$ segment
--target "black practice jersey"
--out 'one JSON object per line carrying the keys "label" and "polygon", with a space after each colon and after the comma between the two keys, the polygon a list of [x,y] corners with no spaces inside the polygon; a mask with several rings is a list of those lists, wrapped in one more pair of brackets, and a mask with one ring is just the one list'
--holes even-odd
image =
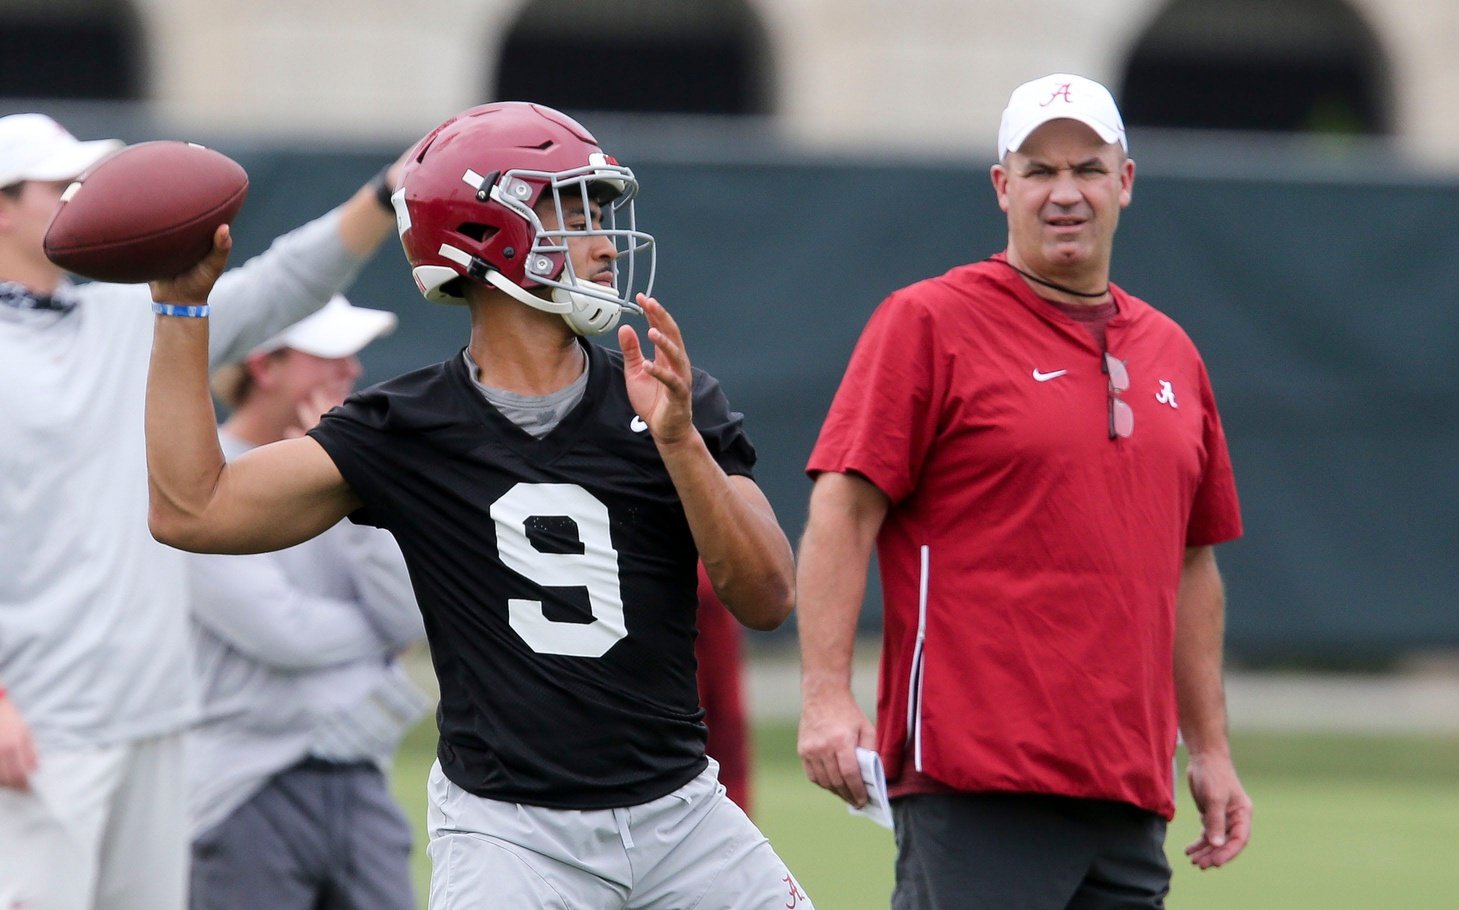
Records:
{"label": "black practice jersey", "polygon": [[[697,551],[680,501],[649,432],[627,401],[621,354],[585,342],[590,373],[582,401],[546,436],[536,439],[509,421],[475,388],[461,356],[360,391],[311,431],[364,505],[350,519],[393,531],[409,567],[441,689],[438,758],[447,777],[469,792],[490,798],[556,808],[591,809],[638,804],[668,794],[702,771],[706,763],[693,653]],[[696,369],[693,386],[693,421],[726,473],[749,475],[756,455],[715,379]]]}

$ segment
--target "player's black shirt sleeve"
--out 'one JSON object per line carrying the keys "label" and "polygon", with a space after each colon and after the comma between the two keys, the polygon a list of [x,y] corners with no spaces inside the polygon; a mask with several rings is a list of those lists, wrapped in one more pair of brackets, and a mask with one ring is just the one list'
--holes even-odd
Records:
{"label": "player's black shirt sleeve", "polygon": [[[323,446],[364,505],[350,519],[392,530],[408,562],[441,688],[439,757],[445,774],[465,790],[491,798],[561,808],[601,808],[636,804],[670,793],[704,769],[704,732],[695,684],[693,649],[697,552],[677,494],[649,435],[627,401],[620,354],[587,343],[590,375],[583,399],[549,435],[537,440],[508,421],[473,386],[460,356],[362,391],[325,417],[309,434]],[[694,420],[715,459],[727,473],[751,475],[756,454],[715,379],[695,371]]]}

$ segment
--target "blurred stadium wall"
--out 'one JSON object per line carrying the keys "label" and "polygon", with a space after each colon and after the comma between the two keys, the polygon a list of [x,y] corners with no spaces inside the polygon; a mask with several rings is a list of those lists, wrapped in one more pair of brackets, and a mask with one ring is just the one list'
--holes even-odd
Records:
{"label": "blurred stadium wall", "polygon": [[[762,453],[760,478],[792,537],[800,534],[808,485],[800,470],[855,338],[870,311],[890,289],[1002,248],[1004,228],[986,180],[999,108],[1013,84],[1056,68],[1088,73],[1113,85],[1127,113],[1140,178],[1116,248],[1115,281],[1177,317],[1203,349],[1223,407],[1246,511],[1247,538],[1224,548],[1232,654],[1251,660],[1379,661],[1415,650],[1459,648],[1459,471],[1459,324],[1455,213],[1459,208],[1458,10],[1411,0],[1216,0],[1052,2],[941,0],[476,0],[224,3],[200,0],[2,0],[0,26],[11,51],[0,68],[0,111],[47,110],[84,137],[185,138],[211,143],[248,167],[254,188],[237,227],[240,256],[260,250],[276,233],[335,202],[443,116],[487,98],[535,98],[578,114],[645,182],[639,218],[661,240],[659,294],[683,322],[695,362],[721,377]],[[419,301],[396,247],[373,260],[351,299],[401,313],[401,330],[364,353],[368,382],[452,355],[464,341],[465,314]]]}
{"label": "blurred stadium wall", "polygon": [[1427,0],[960,0],[325,0],[305,4],[287,0],[2,0],[0,20],[8,51],[0,68],[0,98],[102,98],[140,103],[162,124],[175,128],[329,140],[417,134],[449,114],[484,99],[527,97],[567,109],[730,115],[761,119],[761,129],[796,147],[820,152],[882,151],[963,156],[988,145],[989,129],[1013,85],[1046,71],[1078,71],[1111,85],[1134,125],[1329,132],[1391,137],[1399,151],[1418,162],[1453,167],[1459,156],[1459,57],[1451,52],[1459,26],[1459,6]]}

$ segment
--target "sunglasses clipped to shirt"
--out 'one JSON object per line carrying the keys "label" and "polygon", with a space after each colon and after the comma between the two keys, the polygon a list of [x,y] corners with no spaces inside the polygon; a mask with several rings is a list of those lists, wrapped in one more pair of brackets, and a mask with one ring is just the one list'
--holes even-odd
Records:
{"label": "sunglasses clipped to shirt", "polygon": [[1134,424],[1134,415],[1132,407],[1120,396],[1130,388],[1129,375],[1125,362],[1108,352],[1103,354],[1103,370],[1108,376],[1109,426],[1109,439],[1114,440],[1120,438],[1128,438],[1132,435]]}

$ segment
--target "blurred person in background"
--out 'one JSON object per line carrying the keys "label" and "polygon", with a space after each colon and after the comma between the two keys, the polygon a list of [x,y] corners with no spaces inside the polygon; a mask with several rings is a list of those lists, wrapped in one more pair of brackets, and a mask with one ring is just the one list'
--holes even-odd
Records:
{"label": "blurred person in background", "polygon": [[[188,554],[195,655],[202,696],[201,720],[188,739],[188,776],[193,838],[192,910],[315,910],[410,910],[415,906],[410,874],[411,826],[391,794],[388,771],[401,736],[426,713],[429,699],[412,684],[396,658],[425,637],[401,551],[387,531],[342,522],[303,544],[278,552],[241,556]],[[301,437],[328,410],[343,403],[362,373],[357,352],[396,326],[395,314],[353,306],[338,295],[325,307],[214,374],[213,391],[231,411],[218,436],[229,458],[280,439]]]}
{"label": "blurred person in background", "polygon": [[[856,806],[867,800],[854,750],[874,747],[885,763],[898,846],[893,908],[1020,910],[1162,907],[1171,879],[1163,842],[1174,807],[1174,758],[1178,732],[1189,750],[1188,779],[1204,828],[1186,854],[1202,869],[1234,859],[1249,838],[1252,806],[1236,775],[1227,735],[1222,666],[1224,593],[1212,546],[1240,536],[1241,522],[1230,461],[1209,377],[1194,344],[1171,319],[1108,281],[1118,215],[1131,201],[1135,170],[1116,103],[1103,85],[1059,73],[1017,87],[1004,112],[990,178],[1009,227],[1006,251],[895,292],[874,312],[853,353],[807,466],[814,481],[798,576],[803,705],[798,747],[809,779]],[[883,583],[883,648],[875,728],[854,701],[850,685],[855,632],[874,546]]]}
{"label": "blurred person in background", "polygon": [[706,753],[719,763],[719,779],[729,797],[748,814],[752,814],[752,761],[750,724],[745,705],[744,684],[743,628],[716,595],[705,568],[700,563],[698,581],[697,637],[695,641],[696,677],[707,730]]}
{"label": "blurred person in background", "polygon": [[[186,900],[188,849],[183,734],[198,712],[190,658],[183,555],[156,542],[148,532],[142,407],[153,323],[148,286],[73,282],[43,254],[43,237],[67,183],[122,144],[115,140],[79,141],[47,115],[28,113],[0,117],[0,715],[0,908],[35,910],[181,910]],[[214,300],[220,307],[207,356],[212,364],[225,363],[324,304],[351,281],[395,223],[388,206],[388,172],[334,210],[275,241],[269,250],[218,279]]]}
{"label": "blurred person in background", "polygon": [[[403,245],[418,288],[425,297],[469,308],[470,341],[442,362],[357,392],[303,437],[259,447],[230,462],[219,449],[205,379],[206,318],[159,316],[149,381],[147,434],[154,534],[171,544],[205,552],[265,551],[301,543],[343,518],[392,531],[409,565],[441,690],[437,759],[428,784],[433,910],[516,907],[594,908],[713,907],[723,910],[811,910],[812,904],[762,833],[717,785],[693,674],[696,565],[701,558],[717,594],[743,625],[766,630],[783,623],[794,603],[793,553],[753,475],[756,453],[716,379],[692,366],[679,327],[650,291],[655,240],[634,223],[637,179],[574,120],[541,105],[507,102],[472,107],[438,126],[410,152],[395,199]],[[186,275],[152,285],[155,299],[189,307],[203,303],[229,249],[227,230],[219,229],[213,256]],[[634,328],[618,326],[620,353],[586,340],[614,328],[625,311],[646,316],[652,360]]]}

